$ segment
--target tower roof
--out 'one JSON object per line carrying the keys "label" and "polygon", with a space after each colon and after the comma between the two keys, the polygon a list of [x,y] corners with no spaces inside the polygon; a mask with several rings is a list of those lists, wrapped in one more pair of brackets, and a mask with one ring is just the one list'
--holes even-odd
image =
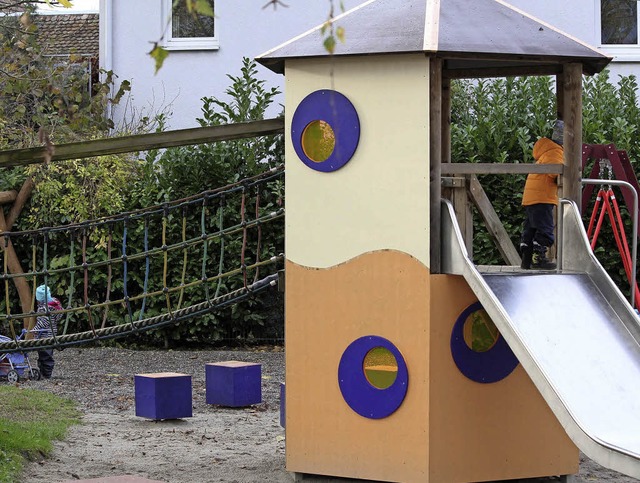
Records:
{"label": "tower roof", "polygon": [[[598,50],[534,17],[500,0],[369,0],[333,19],[334,25],[345,29],[346,43],[336,45],[334,56],[349,56],[415,53],[432,54],[445,59],[445,67],[452,77],[478,77],[500,75],[519,75],[529,73],[552,74],[560,71],[563,63],[578,62],[583,64],[585,72],[591,74],[601,71],[612,59]],[[329,55],[322,44],[321,25],[257,57],[257,61],[276,72],[284,73],[284,60],[294,58],[325,57]]]}

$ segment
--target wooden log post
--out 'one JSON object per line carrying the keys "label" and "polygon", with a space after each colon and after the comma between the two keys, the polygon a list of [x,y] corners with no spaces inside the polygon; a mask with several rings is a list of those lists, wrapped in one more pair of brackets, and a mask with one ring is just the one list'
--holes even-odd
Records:
{"label": "wooden log post", "polygon": [[[24,182],[20,190],[13,198],[13,203],[6,218],[3,212],[0,220],[0,230],[5,231],[11,231],[21,212],[32,193],[35,184],[32,177],[28,177]],[[23,312],[27,313],[31,311],[33,302],[31,289],[27,280],[23,277],[14,277],[13,281],[19,296]],[[6,253],[8,270],[13,275],[25,274],[14,248],[10,242]],[[30,317],[23,320],[23,324],[26,329],[32,328],[35,323],[35,317]],[[1,249],[4,250],[4,243],[1,243]]]}
{"label": "wooden log post", "polygon": [[564,107],[565,109],[564,102],[565,95],[564,84],[564,73],[560,73],[556,75],[556,103],[557,113],[556,115],[557,119],[564,119]]}
{"label": "wooden log post", "polygon": [[576,202],[580,208],[581,192],[582,140],[582,65],[577,62],[564,65],[562,91],[563,107],[562,112],[564,123],[564,170],[562,182],[563,186],[563,197]]}
{"label": "wooden log post", "polygon": [[452,160],[451,155],[451,80],[443,78],[442,82],[441,97],[441,163],[451,163]]}
{"label": "wooden log post", "polygon": [[11,207],[6,218],[7,230],[11,230],[31,195],[35,186],[35,183],[32,177],[28,177],[23,183],[23,184],[15,199],[14,203]]}
{"label": "wooden log post", "polygon": [[[22,312],[26,314],[30,313],[32,309],[31,291],[28,283],[25,277],[18,277],[13,278],[13,283],[15,284],[20,300]],[[10,274],[24,274],[18,258],[10,239],[5,247],[5,242],[4,237],[0,237],[0,244],[6,258],[7,256],[7,268]],[[0,208],[0,232],[7,232],[7,227],[4,211]],[[23,327],[26,329],[30,328],[32,318],[25,318],[23,321]]]}
{"label": "wooden log post", "polygon": [[[473,215],[467,192],[469,182],[468,177],[461,177],[453,179],[442,179],[442,197],[451,200],[453,205],[460,230],[464,239],[468,254],[472,259],[473,253]],[[451,145],[451,79],[443,72],[441,104],[441,167],[452,164]]]}

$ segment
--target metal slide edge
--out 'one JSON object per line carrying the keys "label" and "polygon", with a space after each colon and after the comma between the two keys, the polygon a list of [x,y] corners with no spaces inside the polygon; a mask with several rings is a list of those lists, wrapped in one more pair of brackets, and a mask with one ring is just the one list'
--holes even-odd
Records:
{"label": "metal slide edge", "polygon": [[[509,317],[502,305],[469,258],[455,215],[455,211],[450,201],[443,199],[441,240],[442,272],[463,276],[478,299],[492,319],[540,393],[571,439],[582,452],[600,465],[636,478],[640,478],[640,461],[626,450],[605,443],[586,431],[574,418],[528,350],[511,325]],[[596,285],[608,299],[615,311],[634,311],[591,252],[577,207],[574,203],[564,203],[562,237],[566,240],[579,238],[578,247],[572,246],[573,255],[563,257],[563,268],[574,270],[579,267],[590,276]],[[627,326],[630,332],[629,338],[640,333],[637,326]]]}

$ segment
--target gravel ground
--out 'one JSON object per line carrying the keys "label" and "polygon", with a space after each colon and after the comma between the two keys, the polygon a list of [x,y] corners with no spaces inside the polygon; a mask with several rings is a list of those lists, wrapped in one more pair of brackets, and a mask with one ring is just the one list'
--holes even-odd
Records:
{"label": "gravel ground", "polygon": [[[138,351],[115,348],[69,348],[56,353],[56,366],[52,380],[26,381],[22,386],[45,390],[75,400],[83,414],[83,424],[72,427],[65,441],[56,442],[52,455],[48,458],[28,463],[21,481],[25,483],[57,482],[128,475],[175,483],[237,482],[242,483],[265,482],[293,482],[292,475],[285,470],[285,451],[284,430],[279,423],[279,399],[280,382],[284,380],[284,353],[281,348],[266,347],[247,351]],[[133,375],[151,372],[180,372],[192,375],[193,393],[193,417],[174,421],[151,421],[135,416],[133,384]],[[248,408],[236,409],[207,405],[205,399],[205,363],[234,360],[262,363],[262,403]],[[576,483],[604,482],[631,483],[640,481],[608,470],[583,457]],[[538,481],[557,481],[552,478]]]}
{"label": "gravel ground", "polygon": [[[279,423],[279,400],[280,382],[284,380],[284,354],[281,348],[269,348],[244,351],[139,351],[111,348],[71,348],[55,353],[56,365],[52,379],[23,383],[27,386],[45,390],[77,401],[82,412],[84,424],[72,427],[65,441],[56,443],[52,457],[27,464],[22,482],[48,482],[129,475],[167,482],[292,482],[292,477],[284,468],[284,430]],[[169,421],[152,421],[135,416],[133,375],[152,372],[178,372],[192,375],[193,397],[193,418]],[[262,366],[262,404],[238,409],[207,405],[205,397],[205,363],[228,360],[259,362]]]}

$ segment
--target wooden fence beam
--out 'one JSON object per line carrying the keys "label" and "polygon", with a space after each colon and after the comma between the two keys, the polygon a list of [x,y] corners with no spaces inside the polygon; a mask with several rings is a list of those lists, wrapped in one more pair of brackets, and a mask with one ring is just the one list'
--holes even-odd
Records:
{"label": "wooden fence beam", "polygon": [[[199,144],[203,143],[279,134],[284,133],[284,118],[279,118],[235,124],[177,130],[137,135],[110,138],[55,145],[51,161],[57,161],[131,152],[135,152],[172,147]],[[47,154],[46,147],[37,147],[14,150],[0,151],[0,167],[5,167],[43,163]]]}
{"label": "wooden fence beam", "polygon": [[17,191],[13,190],[9,190],[11,191],[4,191],[0,192],[0,205],[5,204],[12,202],[16,199],[17,195]]}
{"label": "wooden fence beam", "polygon": [[521,259],[509,236],[500,220],[484,190],[481,185],[476,176],[470,176],[469,194],[486,226],[491,237],[494,241],[504,260],[510,265],[520,266]]}
{"label": "wooden fence beam", "polygon": [[564,166],[559,164],[549,165],[541,165],[522,163],[514,164],[516,163],[443,163],[441,169],[442,176],[473,174],[527,174],[531,173],[542,174],[563,174],[564,170]]}

